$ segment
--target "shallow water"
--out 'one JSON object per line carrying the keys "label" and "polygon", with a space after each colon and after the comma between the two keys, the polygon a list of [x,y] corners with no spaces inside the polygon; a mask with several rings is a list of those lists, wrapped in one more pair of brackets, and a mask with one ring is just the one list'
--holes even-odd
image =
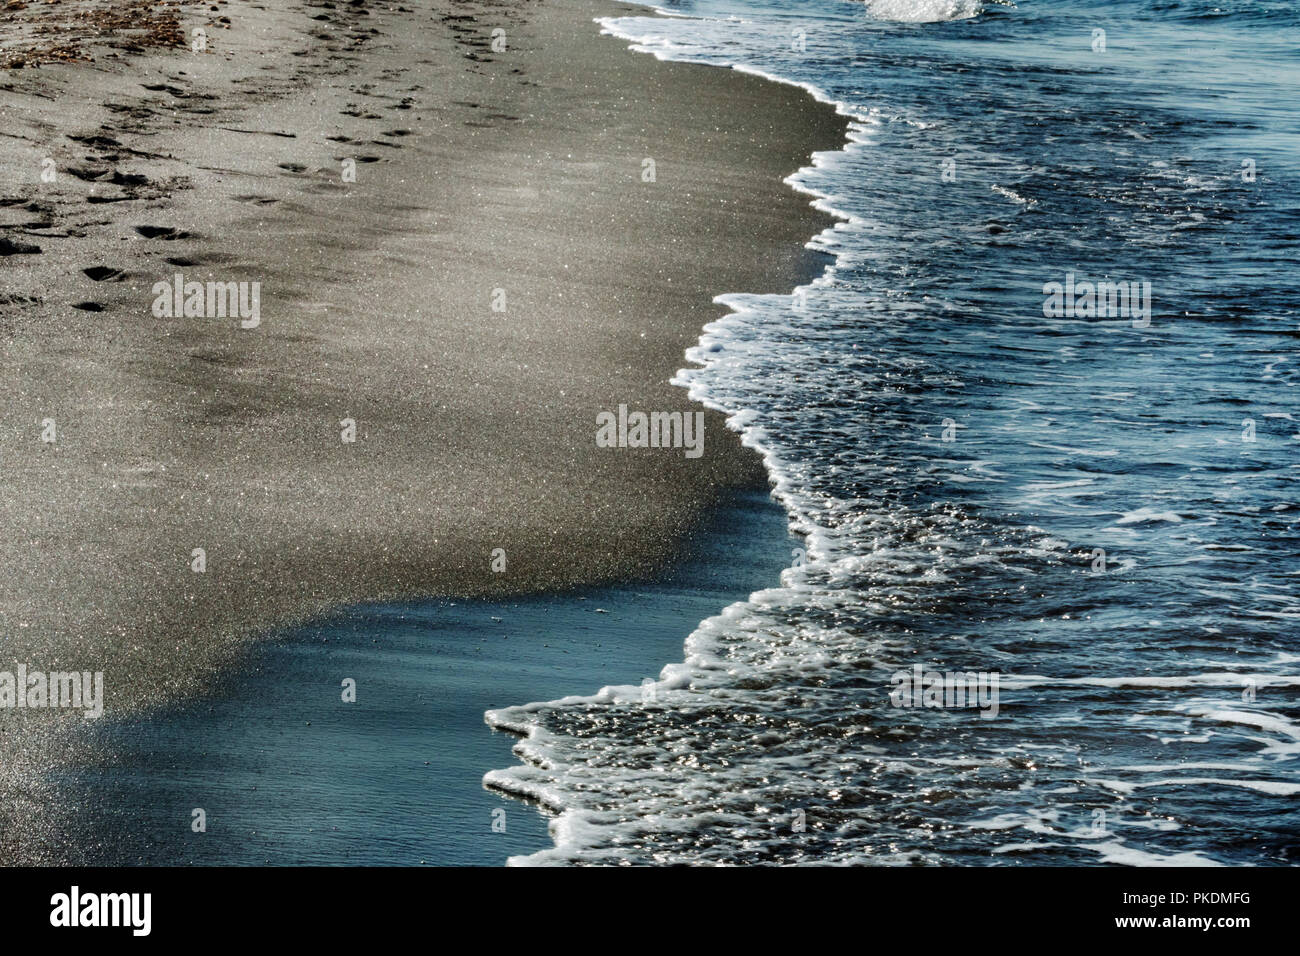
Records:
{"label": "shallow water", "polygon": [[[651,681],[662,660],[680,653],[682,636],[697,620],[776,576],[789,555],[783,514],[758,494],[727,501],[676,566],[660,580],[515,601],[433,602],[361,606],[255,645],[245,663],[212,694],[173,708],[96,723],[101,762],[64,773],[54,781],[65,805],[56,827],[72,862],[85,864],[324,865],[501,865],[508,857],[547,849],[549,817],[481,786],[484,768],[509,763],[515,738],[484,726],[483,711],[538,692],[553,696],[587,692],[605,680]],[[342,681],[355,680],[355,702],[343,702]],[[195,808],[205,811],[204,832],[193,830]]]}
{"label": "shallow water", "polygon": [[[1294,489],[1300,462],[1300,297],[1293,282],[1300,222],[1300,12],[1285,2],[1027,2],[1015,7],[946,2],[682,0],[669,19],[611,18],[602,27],[659,56],[739,67],[805,85],[852,118],[852,142],[791,179],[846,220],[814,242],[837,258],[826,276],[792,296],[723,295],[734,314],[708,328],[681,383],[720,409],[766,454],[793,527],[807,536],[807,557],[775,586],[701,624],[651,696],[639,687],[609,688],[592,698],[492,711],[491,723],[529,734],[527,764],[490,772],[489,785],[539,798],[560,812],[555,846],[528,861],[727,862],[1289,864],[1300,849],[1300,706],[1300,538]],[[973,707],[896,707],[894,676],[919,664],[929,671],[997,674],[998,713],[987,720]],[[1104,280],[1149,283],[1150,313],[1047,315],[1045,284]]]}

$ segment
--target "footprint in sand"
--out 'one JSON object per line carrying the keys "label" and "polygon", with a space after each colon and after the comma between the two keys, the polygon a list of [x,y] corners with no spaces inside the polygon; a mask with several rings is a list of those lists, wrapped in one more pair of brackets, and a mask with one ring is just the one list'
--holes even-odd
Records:
{"label": "footprint in sand", "polygon": [[7,256],[19,254],[40,254],[42,250],[40,246],[33,244],[20,242],[0,237],[0,256]]}
{"label": "footprint in sand", "polygon": [[144,84],[143,88],[152,92],[165,92],[174,97],[179,98],[187,97],[188,93],[183,89],[173,86],[165,84]]}
{"label": "footprint in sand", "polygon": [[118,281],[123,275],[123,271],[104,266],[87,267],[82,270],[85,275],[95,281]]}
{"label": "footprint in sand", "polygon": [[147,239],[158,239],[168,241],[193,238],[195,234],[171,227],[152,226],[146,225],[135,227],[135,233]]}

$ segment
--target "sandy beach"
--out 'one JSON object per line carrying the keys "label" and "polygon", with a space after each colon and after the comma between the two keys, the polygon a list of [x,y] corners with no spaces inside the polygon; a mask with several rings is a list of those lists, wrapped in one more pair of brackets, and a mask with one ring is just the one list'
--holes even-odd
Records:
{"label": "sandy beach", "polygon": [[[621,9],[602,0],[544,0],[526,5],[440,2],[419,10],[366,3],[167,5],[184,39],[204,29],[205,49],[67,42],[67,55],[0,71],[0,327],[6,373],[0,380],[0,512],[10,532],[0,545],[5,662],[105,672],[105,712],[113,717],[203,691],[255,636],[342,605],[443,595],[500,598],[649,576],[676,557],[720,497],[767,484],[761,462],[708,411],[702,457],[667,448],[597,448],[596,415],[619,408],[700,412],[670,380],[726,291],[785,292],[822,265],[802,244],[830,222],[781,181],[818,151],[843,142],[844,122],[798,89],[711,67],[657,62],[600,33],[592,19]],[[82,756],[85,723],[78,712],[0,711],[0,848],[8,862],[57,862],[60,834],[43,812],[55,799],[45,772]],[[258,283],[258,318],[158,315],[156,284],[181,282]],[[31,13],[0,10],[0,25]]]}

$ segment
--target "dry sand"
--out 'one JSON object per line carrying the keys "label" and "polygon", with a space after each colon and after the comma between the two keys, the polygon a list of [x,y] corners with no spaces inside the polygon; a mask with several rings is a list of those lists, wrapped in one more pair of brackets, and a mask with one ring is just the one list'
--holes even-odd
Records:
{"label": "dry sand", "polygon": [[[703,325],[724,311],[710,300],[723,291],[784,292],[820,266],[802,244],[829,222],[781,181],[817,151],[843,143],[843,121],[796,89],[709,67],[661,63],[599,33],[592,17],[629,10],[601,0],[440,3],[418,9],[361,2],[179,5],[181,27],[208,29],[208,48],[119,55],[89,46],[93,61],[0,73],[0,295],[0,518],[8,532],[0,541],[0,668],[104,670],[108,715],[202,688],[251,636],[345,603],[436,594],[503,595],[646,575],[672,558],[720,492],[765,482],[760,462],[709,412],[703,458],[688,460],[680,450],[598,450],[594,416],[604,409],[691,410],[683,390],[667,384]],[[0,849],[9,863],[57,859],[58,834],[45,831],[38,807],[57,796],[43,772],[81,746],[81,717],[48,711],[0,711]],[[245,330],[235,318],[154,318],[151,286],[180,272],[189,280],[261,282],[261,325]],[[192,549],[206,549],[207,572],[191,572]],[[356,421],[356,442],[341,441],[342,419]],[[506,30],[506,51],[489,49],[494,28]],[[490,569],[494,548],[506,551],[506,572]],[[642,181],[643,159],[655,160],[656,182]],[[44,420],[55,420],[56,441],[41,442]],[[346,159],[356,160],[356,182],[341,181]],[[492,310],[496,289],[505,290],[506,312]]]}

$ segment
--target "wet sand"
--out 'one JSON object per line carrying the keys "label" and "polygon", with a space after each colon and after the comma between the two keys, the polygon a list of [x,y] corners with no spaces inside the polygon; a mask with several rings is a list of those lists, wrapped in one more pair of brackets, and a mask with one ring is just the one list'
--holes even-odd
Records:
{"label": "wet sand", "polygon": [[[485,786],[484,773],[518,765],[515,734],[493,730],[483,720],[486,711],[530,700],[592,694],[604,685],[639,685],[682,656],[684,638],[704,620],[778,580],[799,540],[787,535],[785,511],[758,490],[721,502],[692,537],[690,552],[651,581],[500,600],[439,600],[361,605],[255,643],[210,693],[140,715],[96,722],[97,755],[57,777],[61,799],[57,825],[65,851],[76,865],[504,865],[508,859],[551,850],[552,811]],[[195,807],[205,810],[206,831],[194,834],[189,823]],[[355,681],[356,699],[343,703],[340,688],[342,677]]]}
{"label": "wet sand", "polygon": [[[107,713],[114,715],[202,691],[254,636],[340,605],[438,595],[503,597],[649,576],[675,558],[721,494],[765,486],[761,464],[709,411],[703,457],[689,460],[680,449],[597,449],[596,413],[617,408],[686,412],[694,406],[669,381],[725,291],[784,292],[820,266],[802,244],[829,222],[781,181],[817,151],[843,142],[843,122],[798,90],[707,67],[661,63],[599,33],[591,18],[620,10],[598,0],[545,0],[531,4],[439,3],[419,11],[361,3],[183,6],[181,28],[208,28],[207,51],[169,50],[0,72],[0,349],[0,515],[9,531],[0,544],[0,625],[7,663],[105,672]],[[60,835],[42,808],[58,800],[43,771],[81,755],[83,718],[65,711],[0,711],[0,849],[9,863],[57,861]],[[237,318],[155,318],[153,285],[180,272],[187,281],[260,282],[260,325],[243,329]],[[204,574],[190,569],[195,547],[207,554]],[[491,50],[492,30],[504,30],[505,50]],[[493,571],[493,549],[505,550],[505,571]]]}

